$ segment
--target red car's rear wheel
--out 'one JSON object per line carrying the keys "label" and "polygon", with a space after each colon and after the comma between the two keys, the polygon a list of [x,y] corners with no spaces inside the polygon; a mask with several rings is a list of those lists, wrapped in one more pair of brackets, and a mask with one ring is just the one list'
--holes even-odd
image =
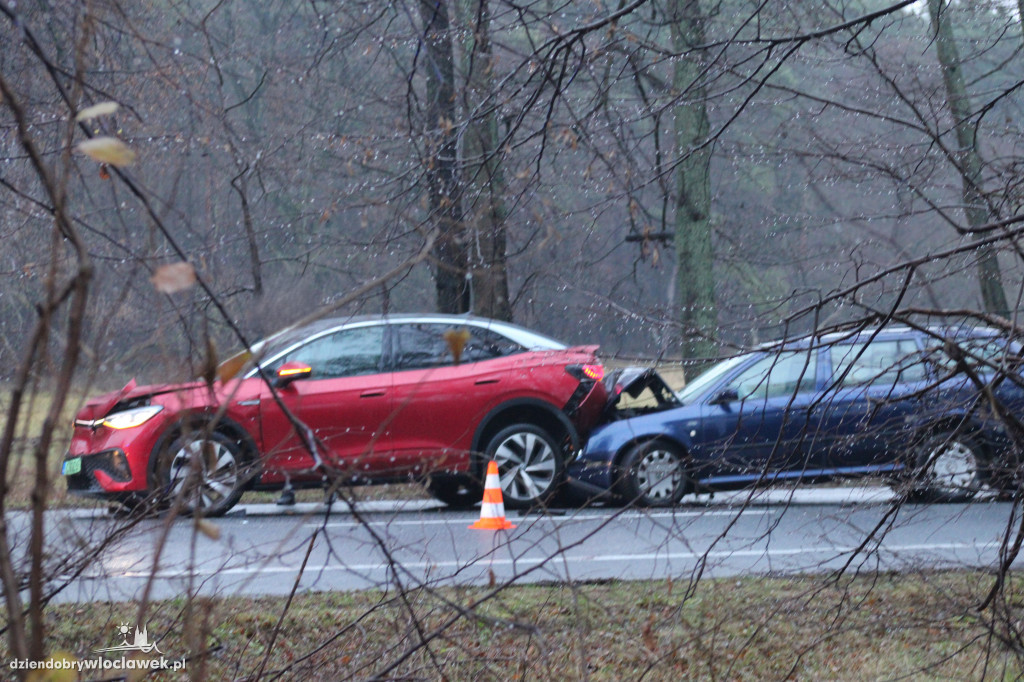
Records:
{"label": "red car's rear wheel", "polygon": [[562,452],[554,438],[540,427],[524,423],[509,426],[498,432],[490,441],[485,450],[487,457],[497,462],[505,506],[513,508],[526,508],[546,503],[564,479],[564,460]]}

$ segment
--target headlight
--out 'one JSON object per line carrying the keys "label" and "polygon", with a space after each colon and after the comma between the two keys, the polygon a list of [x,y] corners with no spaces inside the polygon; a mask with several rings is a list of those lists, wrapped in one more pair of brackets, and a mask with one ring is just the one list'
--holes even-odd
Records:
{"label": "headlight", "polygon": [[137,427],[141,425],[163,410],[163,405],[149,405],[111,414],[101,420],[102,425],[115,429],[127,429]]}

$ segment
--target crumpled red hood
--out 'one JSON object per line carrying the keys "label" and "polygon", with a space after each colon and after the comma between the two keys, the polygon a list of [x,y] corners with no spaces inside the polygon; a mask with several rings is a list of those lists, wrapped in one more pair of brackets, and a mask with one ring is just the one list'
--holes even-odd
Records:
{"label": "crumpled red hood", "polygon": [[206,385],[201,381],[187,382],[176,384],[163,384],[138,386],[133,378],[122,389],[90,398],[79,412],[76,418],[84,420],[94,420],[107,416],[115,405],[122,402],[172,392],[188,391]]}

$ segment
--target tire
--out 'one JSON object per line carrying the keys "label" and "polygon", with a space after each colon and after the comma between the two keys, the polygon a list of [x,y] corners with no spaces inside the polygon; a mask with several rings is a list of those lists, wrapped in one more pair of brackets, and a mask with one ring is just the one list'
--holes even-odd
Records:
{"label": "tire", "polygon": [[635,446],[626,453],[621,463],[620,489],[627,502],[646,507],[668,507],[676,505],[688,489],[689,482],[686,469],[686,461],[683,451],[677,446],[664,440],[652,440]]}
{"label": "tire", "polygon": [[519,509],[528,508],[545,504],[560,486],[564,479],[564,457],[556,440],[545,430],[531,424],[521,423],[504,428],[491,438],[485,449],[486,458],[495,460],[498,466],[505,507]]}
{"label": "tire", "polygon": [[983,446],[972,434],[948,431],[934,434],[925,439],[914,451],[914,468],[910,498],[914,501],[927,502],[962,502],[972,499],[985,484],[987,459]]}
{"label": "tire", "polygon": [[200,514],[205,517],[221,516],[232,508],[241,497],[245,482],[241,449],[237,442],[218,432],[206,433],[199,431],[189,433],[174,440],[160,455],[156,472],[158,487],[163,502],[184,515]]}
{"label": "tire", "polygon": [[473,478],[468,474],[434,474],[427,479],[427,488],[431,495],[448,506],[457,509],[469,509],[482,500],[483,489],[477,480]]}

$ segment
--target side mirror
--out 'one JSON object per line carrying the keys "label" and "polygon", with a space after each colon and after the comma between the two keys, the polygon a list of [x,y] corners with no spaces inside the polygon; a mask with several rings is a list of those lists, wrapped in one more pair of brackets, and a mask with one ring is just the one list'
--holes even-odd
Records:
{"label": "side mirror", "polygon": [[725,388],[716,393],[710,402],[710,404],[719,405],[725,405],[739,400],[739,396],[737,390],[734,388]]}
{"label": "side mirror", "polygon": [[278,369],[275,384],[275,388],[283,388],[297,380],[309,378],[312,374],[312,368],[307,364],[293,361],[285,363]]}

